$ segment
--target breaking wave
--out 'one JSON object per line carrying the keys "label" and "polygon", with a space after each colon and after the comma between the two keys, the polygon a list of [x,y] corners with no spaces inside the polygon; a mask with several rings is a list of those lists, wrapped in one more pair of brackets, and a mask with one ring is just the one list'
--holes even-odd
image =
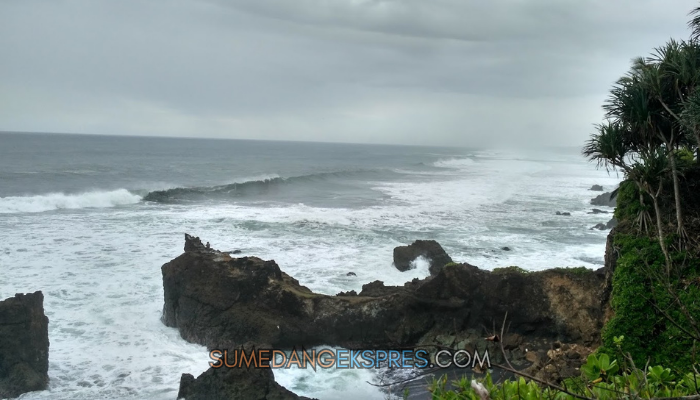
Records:
{"label": "breaking wave", "polygon": [[28,196],[17,196],[0,198],[0,214],[25,213],[29,213],[42,212],[61,209],[102,208],[124,205],[135,204],[141,201],[141,196],[130,192],[124,188],[111,191],[97,191],[78,194],[51,193],[42,195]]}
{"label": "breaking wave", "polygon": [[324,172],[285,178],[281,177],[273,177],[230,184],[206,187],[185,187],[154,191],[147,194],[142,200],[146,201],[164,203],[172,203],[201,200],[264,195],[283,188],[301,185],[321,185],[326,182],[363,177],[374,174],[374,178],[378,178],[380,173],[388,171],[370,170],[353,170],[351,171]]}
{"label": "breaking wave", "polygon": [[470,158],[452,158],[450,159],[442,159],[437,161],[433,163],[433,166],[443,168],[461,168],[468,167],[474,164],[476,162]]}

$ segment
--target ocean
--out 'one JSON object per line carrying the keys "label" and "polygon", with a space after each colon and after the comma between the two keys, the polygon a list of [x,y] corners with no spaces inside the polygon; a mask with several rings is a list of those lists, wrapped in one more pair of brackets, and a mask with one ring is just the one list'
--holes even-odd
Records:
{"label": "ocean", "polygon": [[[556,267],[602,267],[607,231],[589,230],[594,224],[607,222],[611,215],[590,213],[590,199],[599,193],[588,190],[594,183],[612,191],[620,179],[587,163],[576,148],[507,151],[482,149],[263,141],[0,133],[0,300],[24,292],[44,291],[45,311],[50,320],[49,390],[27,394],[22,399],[175,399],[181,373],[201,374],[210,362],[205,347],[183,341],[176,330],[159,322],[163,304],[161,266],[183,252],[184,232],[196,235],[216,249],[276,260],[281,269],[314,291],[329,294],[360,289],[363,284],[378,280],[394,286],[429,274],[424,262],[403,274],[392,267],[392,248],[421,239],[437,239],[454,260],[490,269],[515,265],[532,271]],[[387,395],[368,383],[381,379],[376,371],[360,370],[299,371],[274,371],[278,382],[298,394],[324,399],[384,399]],[[556,211],[570,212],[572,216],[556,216]]]}

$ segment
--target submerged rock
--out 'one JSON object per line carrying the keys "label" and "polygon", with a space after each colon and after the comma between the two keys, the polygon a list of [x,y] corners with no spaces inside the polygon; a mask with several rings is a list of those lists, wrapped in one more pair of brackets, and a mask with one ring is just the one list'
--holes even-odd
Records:
{"label": "submerged rock", "polygon": [[557,210],[556,215],[561,216],[571,216],[570,212],[562,212],[558,211]]}
{"label": "submerged rock", "polygon": [[600,185],[595,184],[588,190],[595,191],[603,191],[603,187]]}
{"label": "submerged rock", "polygon": [[452,262],[452,260],[439,243],[433,240],[418,240],[410,245],[396,247],[393,252],[394,265],[398,270],[403,272],[411,269],[411,262],[422,256],[429,260],[430,265],[429,269],[431,275],[436,275],[443,266]]}
{"label": "submerged rock", "polygon": [[48,352],[49,348],[48,327],[48,318],[44,315],[43,302],[43,295],[40,290],[34,293],[19,294],[0,302],[0,398],[16,397],[23,393],[32,391],[45,390],[48,384]]}

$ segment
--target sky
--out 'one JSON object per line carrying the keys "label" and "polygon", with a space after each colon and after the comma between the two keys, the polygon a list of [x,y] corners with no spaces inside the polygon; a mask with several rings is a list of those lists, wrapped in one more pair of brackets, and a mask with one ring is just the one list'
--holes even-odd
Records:
{"label": "sky", "polygon": [[490,147],[535,146],[573,146],[582,144],[604,116],[601,106],[611,85],[628,70],[631,58],[646,55],[670,38],[687,39],[687,13],[700,3],[688,0],[217,0],[126,1],[0,0],[0,131],[50,132],[133,135]]}

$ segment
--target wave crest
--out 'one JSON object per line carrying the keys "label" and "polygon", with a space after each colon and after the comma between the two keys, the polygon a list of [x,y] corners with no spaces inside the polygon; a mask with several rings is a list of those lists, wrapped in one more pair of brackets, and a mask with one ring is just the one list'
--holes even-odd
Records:
{"label": "wave crest", "polygon": [[472,158],[451,158],[449,159],[441,159],[433,163],[433,166],[443,168],[463,168],[468,167],[476,163]]}
{"label": "wave crest", "polygon": [[353,177],[364,174],[381,172],[373,170],[355,170],[351,171],[323,172],[285,178],[281,177],[273,177],[209,187],[186,187],[152,191],[145,196],[142,200],[163,203],[174,203],[213,199],[220,199],[268,194],[272,191],[287,185],[309,184]]}
{"label": "wave crest", "polygon": [[28,196],[20,196],[0,198],[0,214],[43,212],[60,209],[101,208],[112,207],[122,205],[135,204],[141,201],[141,196],[132,193],[125,189],[118,189],[111,191],[97,191],[78,194],[50,193],[42,195]]}

